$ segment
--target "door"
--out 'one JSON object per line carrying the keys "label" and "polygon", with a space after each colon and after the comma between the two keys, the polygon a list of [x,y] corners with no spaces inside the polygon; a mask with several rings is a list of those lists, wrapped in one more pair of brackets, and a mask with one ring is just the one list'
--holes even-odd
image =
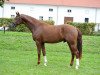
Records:
{"label": "door", "polygon": [[69,22],[73,22],[73,17],[64,17],[64,24],[68,23]]}

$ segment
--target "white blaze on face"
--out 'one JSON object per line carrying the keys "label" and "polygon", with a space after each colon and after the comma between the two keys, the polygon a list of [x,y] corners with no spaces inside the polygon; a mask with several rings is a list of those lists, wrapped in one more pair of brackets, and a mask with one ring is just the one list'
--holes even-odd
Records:
{"label": "white blaze on face", "polygon": [[44,58],[44,66],[47,66],[47,59],[45,55]]}
{"label": "white blaze on face", "polygon": [[78,69],[79,65],[79,59],[76,59],[76,69]]}

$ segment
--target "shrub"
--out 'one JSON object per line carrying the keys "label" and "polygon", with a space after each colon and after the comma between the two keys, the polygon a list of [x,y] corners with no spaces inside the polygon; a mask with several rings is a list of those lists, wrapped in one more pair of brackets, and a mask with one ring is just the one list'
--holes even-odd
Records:
{"label": "shrub", "polygon": [[51,25],[54,25],[55,22],[52,20],[45,20],[47,21],[43,21]]}
{"label": "shrub", "polygon": [[88,35],[92,35],[94,31],[94,28],[96,24],[94,23],[81,23],[71,22],[66,23],[74,26],[75,26],[81,30],[82,32],[82,34]]}
{"label": "shrub", "polygon": [[[18,25],[16,28],[10,28],[9,31],[13,31],[24,32],[29,32],[29,29],[23,24]],[[9,26],[10,24],[13,20],[13,19],[4,18],[0,18],[0,26],[6,25],[4,26]],[[54,21],[50,20],[45,20],[47,21],[43,21],[51,25],[54,25]]]}
{"label": "shrub", "polygon": [[0,26],[6,25],[7,27],[13,20],[12,19],[4,18],[0,18]]}

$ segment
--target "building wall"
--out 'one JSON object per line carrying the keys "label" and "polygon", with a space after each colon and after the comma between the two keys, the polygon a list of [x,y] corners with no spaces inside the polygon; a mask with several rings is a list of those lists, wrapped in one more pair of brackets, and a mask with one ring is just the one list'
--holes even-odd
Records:
{"label": "building wall", "polygon": [[[100,23],[100,9],[98,8],[99,9],[93,8],[78,7],[74,7],[60,6],[56,6],[44,5],[40,5],[24,4],[4,4],[4,8],[2,9],[1,7],[0,10],[0,17],[11,18],[11,14],[12,16],[16,15],[16,13],[17,11],[23,14],[29,15],[36,18],[37,19],[39,19],[39,16],[43,16],[43,20],[48,20],[50,16],[51,17],[52,17],[55,22],[55,24],[63,24],[64,22],[64,17],[73,17],[73,22],[86,22],[84,20],[86,19],[84,18],[89,18],[89,22]],[[15,7],[15,9],[11,9],[11,7]],[[49,9],[53,9],[53,11],[49,11]],[[68,12],[68,10],[71,10],[71,12]],[[4,11],[2,10],[4,9]]]}
{"label": "building wall", "polygon": [[[93,8],[84,8],[80,7],[82,8],[76,7],[65,7],[61,6],[63,7],[59,7],[59,12],[58,10],[59,15],[58,13],[59,17],[58,20],[59,24],[64,23],[64,17],[73,17],[74,20],[72,21],[77,22],[86,22],[84,20],[85,18],[89,18],[89,22],[95,22],[95,9]],[[70,13],[66,11],[70,9],[72,11]]]}
{"label": "building wall", "polygon": [[100,9],[96,9],[96,23],[100,23]]}
{"label": "building wall", "polygon": [[2,16],[2,12],[3,14],[1,6],[0,9],[0,19]]}
{"label": "building wall", "polygon": [[[34,5],[28,4],[30,5],[26,4],[5,4],[3,10],[4,8],[4,12],[3,15],[4,13],[3,17],[7,18],[11,18],[11,15],[16,15],[16,13],[17,11],[21,13],[22,14],[30,15],[31,16],[37,19],[39,19],[39,16],[43,16],[43,20],[48,20],[49,17],[53,17],[53,19],[55,22],[56,25],[57,17],[57,7],[56,6],[42,5]],[[3,8],[0,8],[0,12],[3,12],[2,9]],[[52,13],[51,11],[50,13],[49,9],[53,9]],[[11,7],[15,7],[15,9],[11,9]],[[0,17],[2,17],[2,13],[0,13]]]}

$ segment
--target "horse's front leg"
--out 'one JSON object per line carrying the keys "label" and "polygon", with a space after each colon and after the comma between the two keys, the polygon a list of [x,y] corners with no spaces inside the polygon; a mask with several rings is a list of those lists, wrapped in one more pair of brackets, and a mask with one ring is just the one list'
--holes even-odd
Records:
{"label": "horse's front leg", "polygon": [[42,43],[42,51],[44,58],[44,66],[47,66],[47,63],[46,52],[44,43]]}
{"label": "horse's front leg", "polygon": [[37,64],[39,65],[40,64],[40,60],[41,52],[41,43],[38,41],[36,41],[37,50],[38,56],[38,60]]}

